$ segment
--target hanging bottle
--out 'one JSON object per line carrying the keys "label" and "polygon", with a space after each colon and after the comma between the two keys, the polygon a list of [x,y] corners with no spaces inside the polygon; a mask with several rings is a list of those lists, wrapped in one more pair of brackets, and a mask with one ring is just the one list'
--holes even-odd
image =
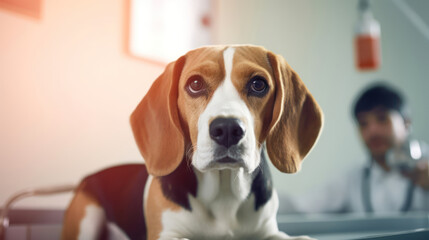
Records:
{"label": "hanging bottle", "polygon": [[355,47],[356,65],[359,70],[375,70],[380,66],[381,62],[380,30],[380,25],[377,20],[375,20],[370,9],[368,0],[359,0],[359,19],[356,25],[355,32]]}

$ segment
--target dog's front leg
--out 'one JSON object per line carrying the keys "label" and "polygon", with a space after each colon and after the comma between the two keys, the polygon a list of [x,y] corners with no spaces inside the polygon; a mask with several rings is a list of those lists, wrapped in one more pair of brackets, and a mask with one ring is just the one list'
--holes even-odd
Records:
{"label": "dog's front leg", "polygon": [[290,236],[280,231],[275,234],[265,239],[266,240],[317,240],[308,236]]}

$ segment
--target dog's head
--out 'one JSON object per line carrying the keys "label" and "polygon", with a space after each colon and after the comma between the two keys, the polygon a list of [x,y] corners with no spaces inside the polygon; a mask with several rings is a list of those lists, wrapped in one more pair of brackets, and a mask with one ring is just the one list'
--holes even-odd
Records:
{"label": "dog's head", "polygon": [[164,73],[157,79],[131,116],[131,124],[138,147],[145,160],[149,173],[156,176],[163,176],[173,172],[184,159],[191,159],[193,167],[201,171],[207,171],[212,169],[241,168],[250,173],[260,164],[260,156],[264,143],[270,159],[276,168],[283,172],[293,173],[299,170],[302,160],[312,148],[320,133],[323,117],[320,108],[299,77],[281,56],[273,54],[262,47],[243,45],[205,47],[191,51],[166,67]]}

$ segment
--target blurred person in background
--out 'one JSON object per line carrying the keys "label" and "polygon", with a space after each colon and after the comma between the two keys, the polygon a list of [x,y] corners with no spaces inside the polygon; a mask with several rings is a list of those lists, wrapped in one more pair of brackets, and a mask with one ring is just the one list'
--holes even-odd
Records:
{"label": "blurred person in background", "polygon": [[356,121],[360,137],[368,152],[367,165],[363,167],[354,168],[340,177],[317,190],[303,196],[282,195],[280,203],[280,213],[317,213],[362,212],[396,212],[419,211],[429,211],[429,185],[428,150],[426,144],[410,139],[411,121],[404,97],[396,88],[383,83],[377,83],[367,88],[360,94],[355,102],[353,110],[353,116]]}

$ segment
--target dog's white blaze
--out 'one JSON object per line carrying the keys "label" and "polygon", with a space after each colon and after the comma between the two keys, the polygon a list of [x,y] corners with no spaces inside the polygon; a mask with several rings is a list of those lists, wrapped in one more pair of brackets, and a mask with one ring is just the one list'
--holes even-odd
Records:
{"label": "dog's white blaze", "polygon": [[241,153],[241,157],[244,161],[249,172],[252,172],[259,164],[259,155],[256,154],[256,138],[254,134],[254,120],[245,102],[242,100],[238,91],[233,84],[231,78],[235,48],[231,47],[225,50],[223,54],[225,69],[225,78],[223,81],[215,91],[210,101],[201,115],[198,121],[198,134],[196,151],[194,152],[192,164],[200,171],[205,171],[207,166],[213,161],[215,147],[218,145],[210,138],[209,131],[210,122],[217,117],[232,117],[240,119],[244,123],[246,130],[245,136],[238,144],[243,146],[245,150]]}

